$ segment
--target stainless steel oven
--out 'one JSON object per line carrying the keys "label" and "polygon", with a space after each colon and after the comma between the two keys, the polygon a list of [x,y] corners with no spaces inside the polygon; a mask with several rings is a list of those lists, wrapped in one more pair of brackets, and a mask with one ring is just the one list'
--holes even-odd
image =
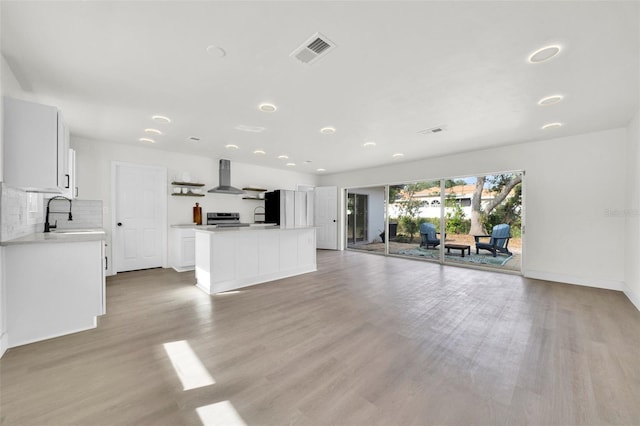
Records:
{"label": "stainless steel oven", "polygon": [[237,212],[207,212],[207,216],[206,225],[215,225],[218,227],[244,227],[249,226],[249,224],[240,222],[240,214]]}

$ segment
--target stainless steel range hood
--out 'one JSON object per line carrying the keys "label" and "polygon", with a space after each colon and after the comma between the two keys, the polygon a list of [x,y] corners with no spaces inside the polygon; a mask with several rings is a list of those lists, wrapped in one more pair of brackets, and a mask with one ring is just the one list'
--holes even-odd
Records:
{"label": "stainless steel range hood", "polygon": [[219,166],[219,186],[213,188],[207,191],[210,193],[239,194],[244,194],[246,191],[231,186],[230,175],[230,161],[225,159],[220,159]]}

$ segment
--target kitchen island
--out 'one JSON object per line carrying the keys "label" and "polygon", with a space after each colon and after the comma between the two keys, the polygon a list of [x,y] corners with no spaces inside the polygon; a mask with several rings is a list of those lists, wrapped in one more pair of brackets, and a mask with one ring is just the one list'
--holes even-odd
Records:
{"label": "kitchen island", "polygon": [[252,227],[195,229],[195,270],[197,287],[210,294],[214,294],[287,277],[316,271],[316,231],[314,227],[294,228],[283,228],[275,226],[250,226]]}

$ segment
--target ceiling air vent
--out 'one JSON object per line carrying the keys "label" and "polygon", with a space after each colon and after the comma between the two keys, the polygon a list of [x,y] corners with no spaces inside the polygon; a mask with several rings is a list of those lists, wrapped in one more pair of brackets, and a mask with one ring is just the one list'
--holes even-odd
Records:
{"label": "ceiling air vent", "polygon": [[423,130],[417,132],[417,133],[426,135],[439,133],[444,131],[446,130],[446,126],[442,125],[440,126],[438,126]]}
{"label": "ceiling air vent", "polygon": [[310,64],[317,61],[337,46],[325,36],[319,33],[317,33],[312,36],[304,43],[293,51],[290,55],[291,56],[306,64]]}

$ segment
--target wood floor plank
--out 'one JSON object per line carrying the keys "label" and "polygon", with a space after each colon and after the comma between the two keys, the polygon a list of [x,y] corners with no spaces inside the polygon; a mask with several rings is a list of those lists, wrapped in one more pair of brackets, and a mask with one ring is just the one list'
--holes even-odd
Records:
{"label": "wood floor plank", "polygon": [[[640,425],[640,314],[620,292],[531,280],[517,276],[355,252],[318,251],[318,271],[210,297],[195,287],[194,273],[159,269],[122,273],[107,279],[107,316],[101,317],[97,329],[10,349],[0,361],[0,425],[186,425],[216,424],[222,412],[247,424],[356,425]],[[211,377],[213,382],[185,389],[165,344],[184,343]]]}

